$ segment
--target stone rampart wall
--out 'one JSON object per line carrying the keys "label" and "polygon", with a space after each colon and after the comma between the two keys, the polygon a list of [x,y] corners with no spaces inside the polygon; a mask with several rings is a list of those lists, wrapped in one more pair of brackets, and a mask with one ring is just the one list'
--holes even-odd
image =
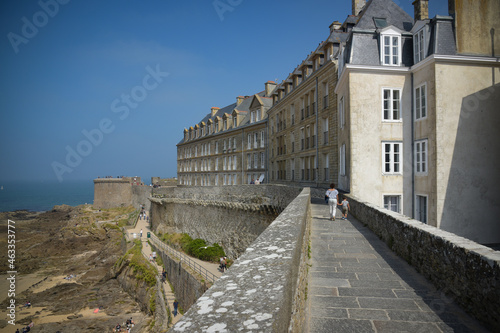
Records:
{"label": "stone rampart wall", "polygon": [[496,251],[467,239],[422,223],[397,213],[389,211],[361,201],[350,195],[345,195],[350,203],[351,213],[360,221],[366,225],[376,234],[397,254],[413,266],[436,286],[463,308],[484,323],[493,331],[500,331],[500,251]]}
{"label": "stone rampart wall", "polygon": [[181,308],[186,311],[195,303],[198,298],[202,296],[205,291],[209,288],[206,282],[200,282],[189,270],[189,268],[185,268],[180,261],[174,259],[166,254],[160,249],[151,244],[152,249],[157,252],[157,255],[161,257],[168,279],[172,285],[175,292],[176,299],[177,299]]}
{"label": "stone rampart wall", "polygon": [[307,250],[308,230],[307,226],[310,221],[310,191],[306,187],[286,208],[275,220],[246,250],[223,276],[201,297],[197,301],[176,325],[169,331],[202,332],[222,331],[233,332],[288,332],[302,332],[304,320],[306,280],[307,272]]}
{"label": "stone rampart wall", "polygon": [[106,209],[116,207],[131,205],[137,209],[139,209],[141,205],[145,205],[148,210],[150,207],[150,203],[148,199],[151,195],[153,187],[140,185],[132,185],[129,178],[99,178],[94,180],[94,202],[93,206],[97,209]]}
{"label": "stone rampart wall", "polygon": [[223,247],[229,258],[237,258],[271,223],[300,192],[300,188],[289,188],[285,186],[259,185],[244,185],[243,186],[205,187],[163,188],[153,190],[153,198],[151,198],[151,218],[153,230],[158,233],[188,233],[191,237],[205,239],[210,244],[217,243]]}

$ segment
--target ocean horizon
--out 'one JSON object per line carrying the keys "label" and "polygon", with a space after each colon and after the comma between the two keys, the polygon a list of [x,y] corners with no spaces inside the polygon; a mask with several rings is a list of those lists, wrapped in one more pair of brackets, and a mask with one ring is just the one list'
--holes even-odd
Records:
{"label": "ocean horizon", "polygon": [[23,210],[38,212],[49,211],[56,205],[64,205],[76,206],[84,204],[93,204],[94,196],[94,187],[93,180],[75,180],[62,182],[52,181],[8,181],[0,182],[0,212]]}

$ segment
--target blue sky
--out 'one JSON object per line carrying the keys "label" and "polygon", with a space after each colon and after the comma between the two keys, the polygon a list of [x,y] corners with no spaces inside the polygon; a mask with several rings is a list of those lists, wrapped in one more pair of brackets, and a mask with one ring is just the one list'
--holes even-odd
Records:
{"label": "blue sky", "polygon": [[[4,0],[0,4],[0,59],[0,127],[0,180],[62,180],[89,179],[111,175],[141,176],[147,180],[150,176],[176,177],[176,144],[181,140],[183,129],[197,122],[215,106],[222,107],[233,103],[237,95],[248,95],[261,91],[268,80],[282,80],[323,40],[327,38],[331,21],[343,21],[351,12],[351,1],[319,0],[300,1],[224,0],[193,1],[150,0],[146,1],[45,0],[37,1]],[[430,16],[447,15],[447,0],[429,0]],[[413,17],[412,0],[396,1]]]}

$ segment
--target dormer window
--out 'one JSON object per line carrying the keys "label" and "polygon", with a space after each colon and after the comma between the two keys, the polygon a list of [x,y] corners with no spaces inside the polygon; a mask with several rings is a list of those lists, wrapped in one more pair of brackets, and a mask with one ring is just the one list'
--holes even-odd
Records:
{"label": "dormer window", "polygon": [[414,63],[417,63],[424,59],[425,55],[425,29],[421,29],[414,35],[413,39],[414,45]]}
{"label": "dormer window", "polygon": [[256,121],[260,121],[261,115],[260,114],[261,112],[259,108],[256,112]]}
{"label": "dormer window", "polygon": [[380,34],[381,42],[381,62],[383,65],[396,66],[401,66],[401,55],[402,51],[401,44],[401,33],[398,29],[391,26],[381,30]]}
{"label": "dormer window", "polygon": [[250,122],[253,123],[255,122],[255,111],[252,111],[251,114],[251,118]]}
{"label": "dormer window", "polygon": [[223,129],[226,130],[227,130],[227,119],[224,119],[223,125]]}
{"label": "dormer window", "polygon": [[237,116],[235,116],[237,115],[233,116],[233,128],[236,128],[237,126]]}

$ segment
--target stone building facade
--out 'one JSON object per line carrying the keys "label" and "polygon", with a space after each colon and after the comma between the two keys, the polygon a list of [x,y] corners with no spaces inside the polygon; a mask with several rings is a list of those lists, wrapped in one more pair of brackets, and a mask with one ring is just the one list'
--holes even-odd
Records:
{"label": "stone building facade", "polygon": [[273,94],[273,106],[268,112],[268,126],[270,134],[269,163],[269,178],[271,182],[294,185],[318,187],[327,187],[332,182],[336,182],[338,171],[338,158],[336,129],[338,120],[336,107],[337,101],[334,91],[337,81],[337,63],[336,59],[340,45],[345,41],[352,23],[352,16],[342,24],[335,22],[330,26],[330,34],[326,40],[319,44],[318,48],[314,51],[278,85]]}
{"label": "stone building facade", "polygon": [[221,109],[215,107],[198,123],[188,129],[184,129],[184,139],[177,145],[178,179],[178,185],[201,186],[212,186],[249,184],[257,179],[264,179],[267,166],[266,146],[267,140],[267,111],[272,105],[271,94],[277,85],[270,81],[265,84],[265,90],[251,96],[238,96],[236,102]]}
{"label": "stone building facade", "polygon": [[[450,0],[450,16],[438,16],[428,19],[428,0],[414,0],[415,16],[414,20],[391,0],[372,0],[365,5],[339,58],[339,79],[335,91],[337,95],[339,119],[338,138],[340,157],[339,188],[349,192],[366,201],[404,214],[418,220],[484,244],[500,242],[500,225],[496,222],[500,209],[500,176],[496,171],[500,156],[494,147],[500,146],[500,137],[497,132],[500,116],[497,111],[499,100],[499,61],[495,56],[499,38],[494,35],[499,23],[488,12],[500,13],[500,1],[486,1]],[[477,12],[486,11],[481,21],[482,30],[476,28]],[[487,49],[484,39],[489,39],[491,48]]]}

